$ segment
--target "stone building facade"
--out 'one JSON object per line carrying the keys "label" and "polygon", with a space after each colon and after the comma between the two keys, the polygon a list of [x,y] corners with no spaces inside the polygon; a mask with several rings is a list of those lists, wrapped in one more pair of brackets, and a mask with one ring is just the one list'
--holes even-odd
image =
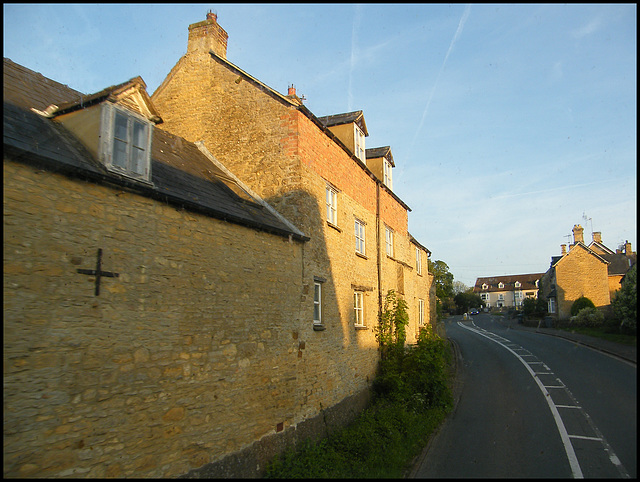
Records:
{"label": "stone building facade", "polygon": [[[367,166],[367,149],[359,150],[306,109],[294,91],[281,95],[226,61],[226,34],[213,17],[190,27],[188,50],[151,98],[140,77],[87,96],[4,59],[4,156],[4,473],[5,477],[87,477],[258,476],[273,454],[308,437],[315,438],[353,418],[365,404],[379,358],[374,330],[383,295],[393,288],[408,302],[410,314],[409,342],[413,342],[422,325],[433,321],[433,277],[426,268],[429,251],[408,233],[408,210],[381,173],[392,155],[388,149],[369,150],[376,173]],[[357,115],[349,131],[365,120]]]}
{"label": "stone building facade", "polygon": [[486,308],[491,309],[521,309],[525,299],[530,298],[537,299],[539,288],[539,282],[544,273],[532,273],[528,274],[485,277],[477,278],[472,291],[480,296]]}
{"label": "stone building facade", "polygon": [[623,249],[619,249],[615,252],[602,244],[601,233],[597,232],[592,233],[593,240],[588,247],[584,241],[584,228],[580,225],[573,225],[573,243],[569,245],[561,244],[561,255],[552,257],[550,268],[541,279],[541,287],[540,296],[547,301],[549,314],[557,319],[565,320],[571,317],[571,308],[576,299],[584,296],[590,299],[598,309],[608,315],[613,294],[620,289],[620,281],[629,268],[636,262],[636,253],[631,250],[631,244],[626,242]]}

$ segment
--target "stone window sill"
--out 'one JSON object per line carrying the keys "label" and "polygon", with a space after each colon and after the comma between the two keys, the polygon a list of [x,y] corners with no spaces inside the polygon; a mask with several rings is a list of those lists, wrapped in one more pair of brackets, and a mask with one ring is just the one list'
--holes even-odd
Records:
{"label": "stone window sill", "polygon": [[320,323],[314,323],[313,326],[313,330],[316,331],[323,331],[327,328],[326,327],[324,324]]}

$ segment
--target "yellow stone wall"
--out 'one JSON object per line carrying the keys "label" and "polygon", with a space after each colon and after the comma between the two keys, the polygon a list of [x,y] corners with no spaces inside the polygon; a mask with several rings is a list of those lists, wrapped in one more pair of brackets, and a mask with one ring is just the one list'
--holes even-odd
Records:
{"label": "yellow stone wall", "polygon": [[580,247],[576,246],[571,249],[570,253],[557,263],[555,267],[555,278],[557,287],[558,303],[558,318],[563,319],[569,318],[571,306],[575,300],[582,296],[589,298],[597,308],[605,307],[610,304],[609,285],[607,269],[607,264],[601,261],[593,255]]}
{"label": "yellow stone wall", "polygon": [[[339,367],[332,360],[340,359],[343,345],[318,344],[300,310],[304,249],[301,243],[181,210],[128,192],[74,180],[4,160],[4,477],[168,477],[180,475],[245,447],[280,428],[285,430],[316,410],[319,402],[330,403],[339,396],[332,393],[336,386],[360,386],[356,364]],[[119,273],[118,278],[101,278],[100,295],[94,296],[94,277],[78,273],[77,269],[95,269],[98,247],[103,249],[102,269]]]}

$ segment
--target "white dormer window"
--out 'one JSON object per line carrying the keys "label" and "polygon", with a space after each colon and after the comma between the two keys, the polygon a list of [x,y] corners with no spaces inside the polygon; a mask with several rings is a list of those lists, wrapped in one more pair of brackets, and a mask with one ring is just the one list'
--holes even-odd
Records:
{"label": "white dormer window", "polygon": [[384,178],[384,183],[389,189],[393,189],[392,182],[392,166],[390,162],[386,159],[385,158],[383,162]]}
{"label": "white dormer window", "polygon": [[521,283],[518,281],[516,281],[515,284],[515,288],[519,288],[521,287]]}
{"label": "white dormer window", "polygon": [[499,282],[498,287],[499,289],[503,289],[504,288],[504,284],[503,282]]}
{"label": "white dormer window", "polygon": [[355,146],[354,147],[355,151],[354,153],[356,157],[358,157],[366,166],[365,142],[365,138],[364,134],[358,125],[354,123],[354,142]]}
{"label": "white dormer window", "polygon": [[101,120],[101,136],[99,157],[108,170],[136,179],[151,182],[151,149],[152,127],[148,120],[128,110],[114,104],[106,103],[102,105]]}
{"label": "white dormer window", "polygon": [[482,290],[486,290],[488,289],[488,285],[486,283],[482,285]]}

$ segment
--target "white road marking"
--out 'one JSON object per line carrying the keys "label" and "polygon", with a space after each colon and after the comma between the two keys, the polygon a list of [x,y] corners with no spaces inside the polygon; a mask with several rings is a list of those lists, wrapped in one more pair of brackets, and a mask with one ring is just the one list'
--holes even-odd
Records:
{"label": "white road marking", "polygon": [[497,343],[512,353],[525,367],[534,379],[546,400],[555,422],[564,447],[571,470],[574,478],[584,478],[581,468],[567,432],[557,408],[553,402],[549,393],[546,388],[535,374],[527,362],[513,350],[505,345],[494,340],[477,329],[468,327],[458,321],[459,326],[482,336]]}
{"label": "white road marking", "polygon": [[[569,390],[559,378],[555,378],[563,386],[544,386],[537,375],[529,365],[540,364],[549,372],[539,374],[553,374],[548,366],[542,362],[538,361],[526,361],[509,346],[519,346],[508,340],[476,326],[474,321],[470,321],[474,328],[467,327],[463,323],[458,322],[459,326],[482,336],[497,343],[505,348],[518,358],[532,376],[545,397],[555,421],[564,446],[567,456],[574,478],[584,478],[583,474],[576,455],[570,440],[572,438],[600,441],[611,462],[615,465],[620,475],[624,478],[630,478],[628,473],[599,430],[592,421],[588,414],[580,406]],[[557,408],[575,408],[579,409],[586,419],[588,423],[599,438],[574,435],[569,435],[565,427]],[[569,397],[577,405],[557,405],[553,402],[549,393],[545,388],[553,388],[564,389]],[[508,343],[501,343],[494,338],[501,339]],[[521,347],[520,350],[527,351]]]}
{"label": "white road marking", "polygon": [[602,439],[597,437],[582,436],[578,435],[569,435],[570,438],[575,439],[589,440],[598,441],[602,442]]}

